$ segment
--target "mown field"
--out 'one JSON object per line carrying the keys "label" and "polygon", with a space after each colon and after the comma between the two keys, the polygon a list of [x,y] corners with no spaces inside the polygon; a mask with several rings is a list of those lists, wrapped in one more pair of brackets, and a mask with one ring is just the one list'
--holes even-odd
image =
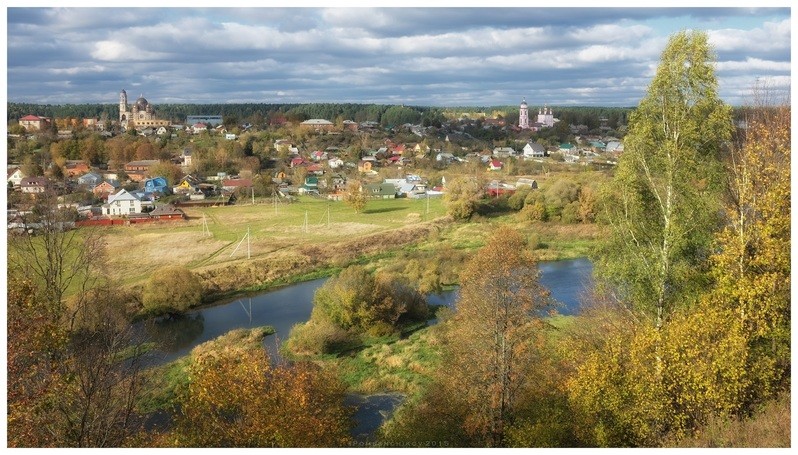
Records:
{"label": "mown field", "polygon": [[[428,212],[426,200],[402,199],[369,201],[363,213],[357,213],[347,204],[302,196],[298,202],[274,205],[270,199],[256,200],[254,205],[246,201],[234,206],[185,209],[188,221],[107,228],[108,272],[126,284],[136,284],[146,279],[158,268],[169,265],[182,265],[192,269],[206,269],[247,261],[247,240],[241,242],[249,229],[249,252],[252,260],[300,247],[319,246],[384,232],[421,223],[445,215],[445,206],[440,198],[430,199]],[[383,241],[390,243],[389,237]]]}
{"label": "mown field", "polygon": [[[520,222],[515,214],[484,217],[472,222],[456,223],[446,218],[446,206],[442,198],[370,200],[363,213],[357,213],[345,203],[303,196],[297,202],[274,205],[270,199],[243,201],[238,205],[187,209],[188,221],[105,228],[108,260],[107,273],[125,285],[141,285],[160,267],[179,265],[192,269],[208,281],[210,294],[229,294],[234,291],[264,288],[290,277],[314,277],[313,273],[329,273],[354,261],[383,262],[391,260],[392,253],[412,245],[416,248],[433,248],[445,244],[457,249],[474,250],[483,245],[483,240],[497,225],[510,223],[525,233],[542,261],[585,256],[598,234],[596,225]],[[249,242],[243,239],[249,229]]]}

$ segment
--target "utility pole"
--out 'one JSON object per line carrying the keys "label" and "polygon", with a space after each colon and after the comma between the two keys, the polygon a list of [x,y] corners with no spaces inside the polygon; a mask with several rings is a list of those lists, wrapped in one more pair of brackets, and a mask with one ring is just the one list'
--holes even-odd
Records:
{"label": "utility pole", "polygon": [[308,211],[305,211],[304,226],[304,232],[307,233],[308,231]]}
{"label": "utility pole", "polygon": [[246,235],[247,237],[247,258],[249,259],[251,258],[250,239],[250,229],[248,226]]}

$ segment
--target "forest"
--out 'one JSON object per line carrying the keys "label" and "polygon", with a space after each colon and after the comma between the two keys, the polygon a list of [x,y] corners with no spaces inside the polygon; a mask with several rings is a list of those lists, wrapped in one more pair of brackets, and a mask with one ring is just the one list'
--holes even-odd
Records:
{"label": "forest", "polygon": [[[352,120],[358,122],[370,121],[377,122],[385,127],[393,127],[408,123],[440,127],[442,122],[459,117],[464,114],[495,116],[504,118],[508,125],[517,124],[519,106],[464,107],[434,107],[368,104],[338,103],[279,104],[258,103],[244,104],[160,104],[153,100],[159,116],[179,124],[184,123],[188,115],[219,115],[231,119],[233,125],[247,123],[258,126],[286,122],[299,122],[313,118],[320,118],[332,121],[341,120]],[[87,104],[43,105],[27,103],[8,103],[7,121],[14,121],[28,114],[57,118],[90,118],[115,119],[118,115],[118,104]],[[598,128],[601,124],[600,119],[606,119],[608,125],[613,129],[626,124],[626,119],[632,108],[622,108],[579,106],[554,107],[555,116],[566,124],[585,125],[590,129]]]}
{"label": "forest", "polygon": [[[536,222],[594,221],[602,233],[590,253],[596,285],[575,317],[557,320],[556,307],[540,281],[538,249],[531,244],[536,233],[510,224],[491,225],[492,232],[472,254],[453,250],[413,251],[415,264],[392,276],[371,273],[363,264],[347,264],[316,293],[310,322],[296,327],[286,345],[287,362],[273,364],[260,342],[268,329],[232,332],[197,350],[167,371],[150,372],[141,362],[144,346],[130,323],[141,304],[166,314],[165,302],[201,300],[196,274],[181,272],[177,283],[156,282],[139,295],[106,274],[102,232],[61,230],[56,209],[36,208],[42,226],[35,235],[25,233],[9,238],[8,282],[8,443],[12,447],[352,447],[352,408],[345,403],[347,366],[364,340],[423,343],[424,360],[434,369],[409,361],[426,377],[368,444],[382,447],[790,447],[791,342],[790,201],[791,110],[789,100],[770,100],[766,88],[754,87],[750,106],[734,110],[720,99],[708,34],[684,31],[671,36],[644,97],[634,109],[613,111],[628,125],[624,151],[608,179],[580,192],[575,184],[555,183],[544,192],[528,191],[500,202]],[[214,112],[245,119],[253,116],[350,117],[394,126],[395,122],[446,119],[445,108],[312,104],[291,106],[241,105]],[[469,173],[454,179],[445,198],[449,224],[489,223],[492,213],[477,214],[484,195]],[[456,281],[460,288],[455,310],[426,307],[422,293],[441,285],[429,272],[433,263],[462,262]],[[169,426],[146,425],[151,416],[141,403],[171,402]],[[42,107],[41,115],[112,113],[112,106]],[[433,310],[439,323],[402,340],[404,331],[428,318]],[[199,106],[181,105],[160,111],[176,118]],[[584,107],[584,114],[610,117],[610,110]],[[179,386],[165,391],[161,386],[172,379]],[[14,104],[17,113],[34,106]]]}

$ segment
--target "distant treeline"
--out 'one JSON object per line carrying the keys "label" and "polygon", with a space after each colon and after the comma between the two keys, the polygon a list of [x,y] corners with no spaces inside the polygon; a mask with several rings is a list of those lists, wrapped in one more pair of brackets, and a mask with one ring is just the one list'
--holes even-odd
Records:
{"label": "distant treeline", "polygon": [[[221,115],[241,123],[261,124],[276,120],[299,122],[313,118],[327,119],[331,121],[342,120],[352,120],[358,122],[370,121],[377,122],[384,126],[394,126],[406,123],[423,124],[427,126],[438,126],[447,119],[467,114],[484,114],[489,117],[502,116],[508,124],[518,124],[519,106],[495,106],[435,107],[371,104],[339,103],[277,104],[256,103],[244,104],[185,104],[154,104],[158,117],[182,124],[188,115]],[[118,116],[118,104],[81,104],[47,105],[27,103],[8,103],[7,121],[13,121],[29,114],[58,118],[97,118],[115,120]],[[554,116],[567,124],[584,125],[591,129],[601,126],[601,119],[606,119],[606,124],[613,128],[626,124],[633,107],[551,106]],[[530,106],[530,121],[535,121],[539,106]],[[743,118],[744,108],[735,108],[735,118]]]}

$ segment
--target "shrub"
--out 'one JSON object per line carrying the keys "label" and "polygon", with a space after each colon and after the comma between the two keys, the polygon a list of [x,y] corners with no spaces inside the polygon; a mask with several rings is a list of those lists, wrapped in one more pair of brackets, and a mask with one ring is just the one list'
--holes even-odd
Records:
{"label": "shrub", "polygon": [[185,267],[165,267],[156,271],[144,288],[142,299],[145,310],[157,314],[179,314],[200,303],[202,298],[203,290],[202,284],[196,275]]}

